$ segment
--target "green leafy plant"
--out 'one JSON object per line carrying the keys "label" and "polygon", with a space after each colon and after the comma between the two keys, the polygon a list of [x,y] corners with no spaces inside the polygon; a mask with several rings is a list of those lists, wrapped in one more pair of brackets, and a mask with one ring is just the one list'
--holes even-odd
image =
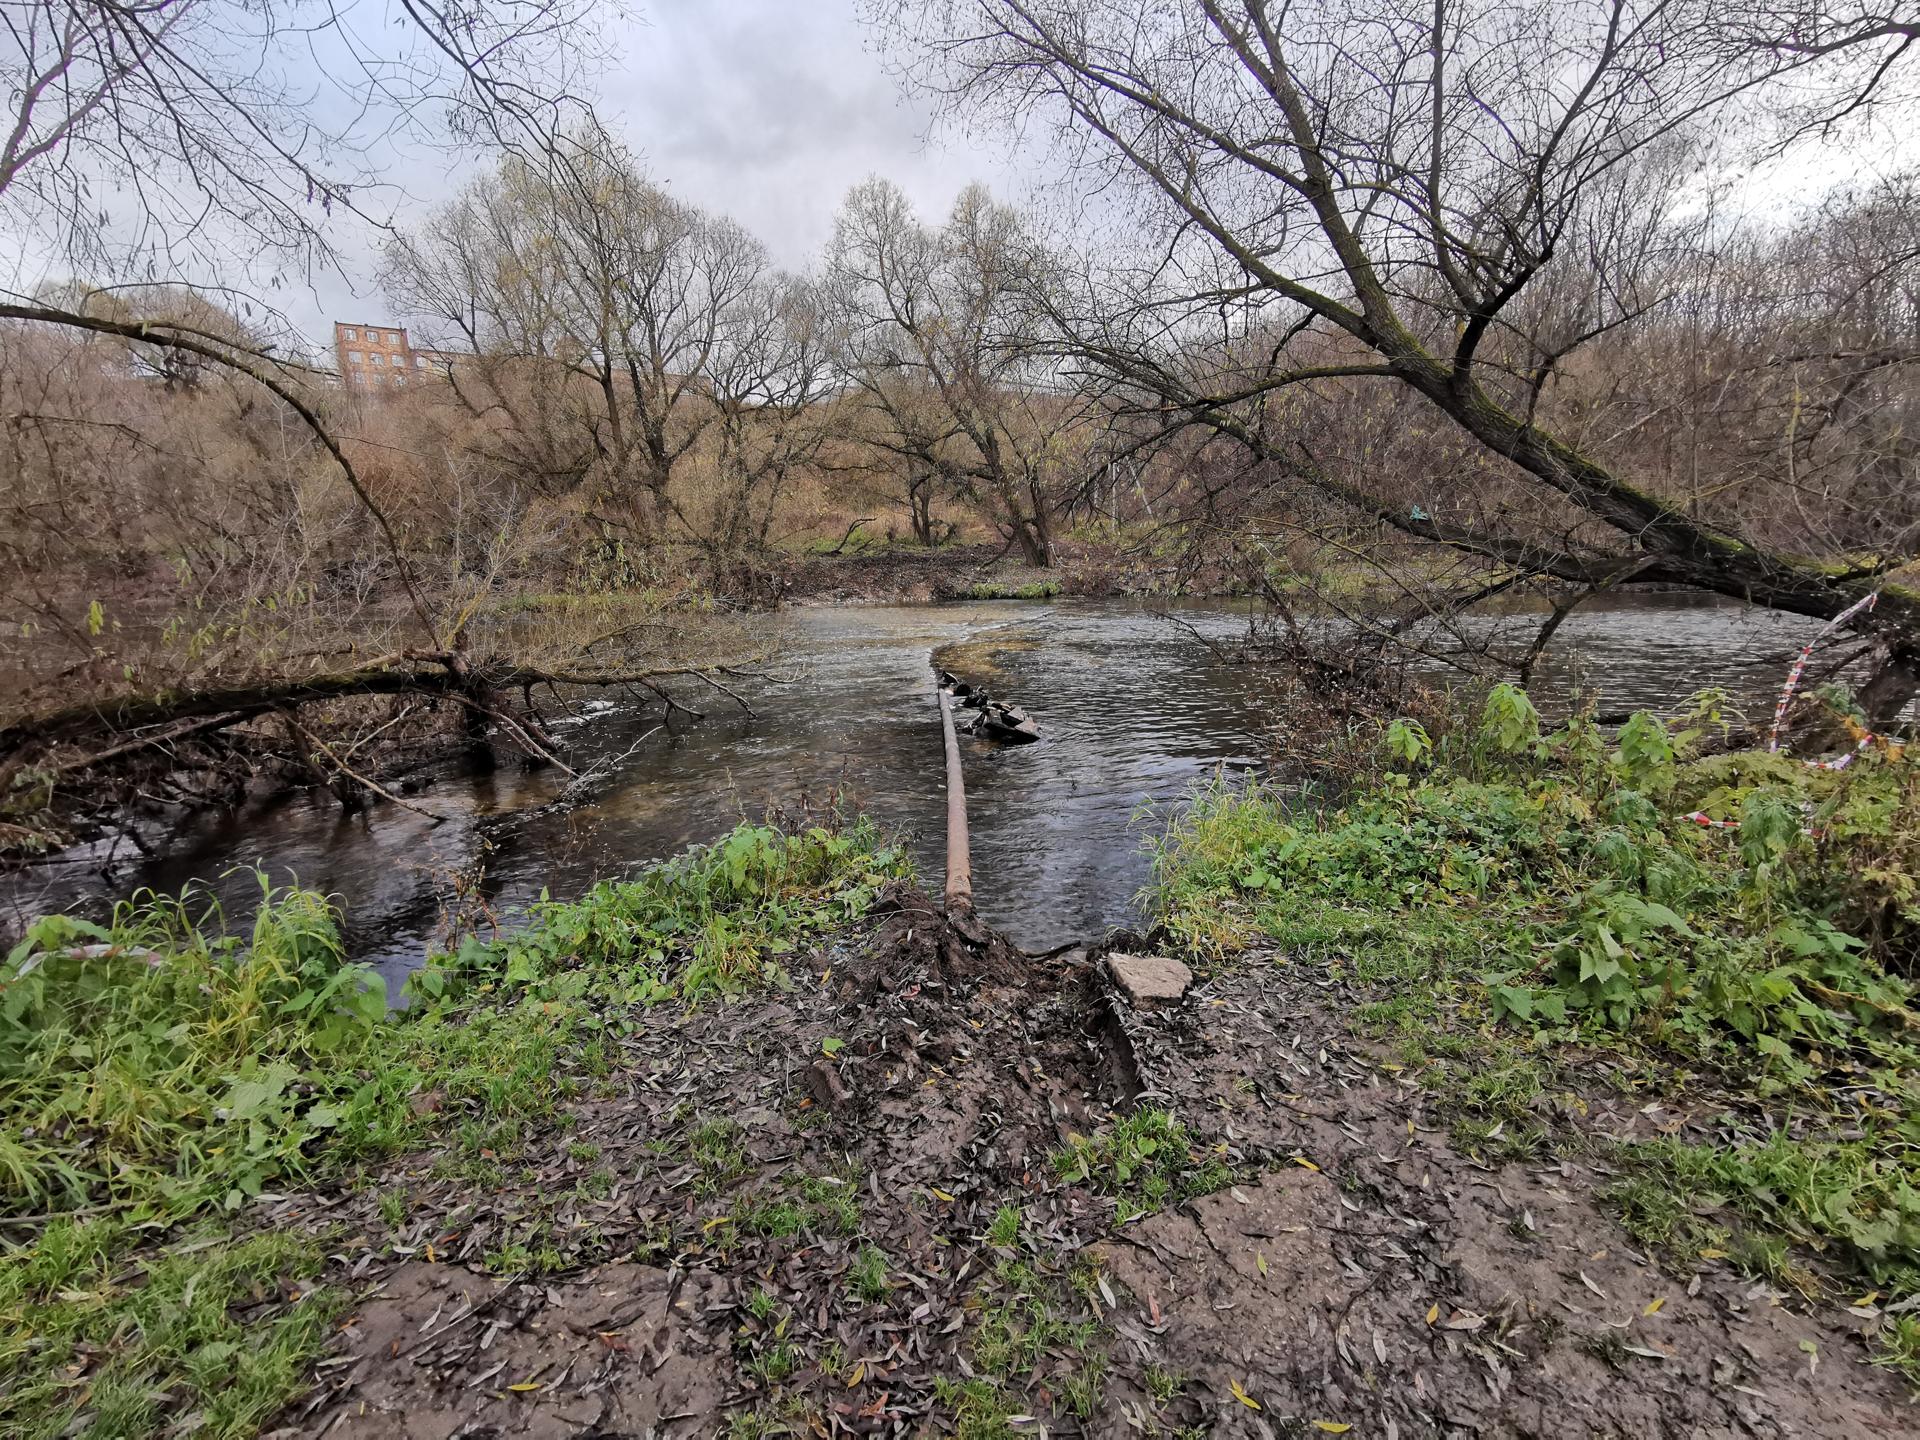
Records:
{"label": "green leafy plant", "polygon": [[1142,1108],[1094,1137],[1074,1136],[1053,1157],[1055,1171],[1065,1182],[1085,1185],[1116,1200],[1117,1218],[1121,1223],[1226,1186],[1233,1176],[1224,1161],[1201,1152],[1190,1133],[1168,1111]]}
{"label": "green leafy plant", "polygon": [[[442,1141],[434,1172],[494,1186],[534,1125],[555,1122],[561,1104],[608,1067],[607,1049],[636,1008],[672,996],[691,1001],[785,978],[779,961],[813,936],[861,915],[908,865],[869,825],[854,822],[787,832],[755,825],[572,903],[538,906],[526,931],[486,945],[471,939],[417,973],[405,1010],[390,1011],[378,974],[344,960],[337,915],[324,896],[266,885],[252,925],[233,932],[218,909],[193,897],[136,896],[102,925],[63,915],[37,921],[0,964],[0,1214],[28,1221],[0,1236],[0,1430],[39,1436],[73,1434],[82,1394],[96,1435],[156,1433],[159,1396],[202,1417],[202,1433],[244,1435],[298,1392],[310,1354],[325,1341],[332,1300],[298,1285],[318,1267],[320,1241],[300,1234],[237,1241],[218,1229],[224,1215],[273,1187],[339,1175],[358,1160]],[[597,1244],[591,1230],[561,1237],[540,1214],[498,1242],[485,1258],[497,1270],[545,1274],[575,1262]],[[685,1139],[708,1194],[746,1173],[737,1126],[692,1122]],[[806,1181],[808,1223],[839,1234],[857,1233],[860,1213],[850,1185]],[[181,1223],[213,1225],[180,1266],[154,1255],[159,1239]],[[194,1343],[171,1343],[170,1294],[194,1317]],[[386,1224],[405,1218],[405,1195],[379,1198]],[[253,1317],[245,1326],[222,1318],[242,1303]],[[591,1145],[572,1145],[576,1163],[598,1158]],[[773,1209],[765,1222],[782,1229],[792,1218]],[[604,1194],[605,1171],[580,1182]]]}
{"label": "green leafy plant", "polygon": [[[1920,1012],[1920,753],[1871,746],[1838,772],[1759,750],[1697,754],[1709,734],[1725,742],[1724,695],[1705,691],[1673,719],[1637,713],[1607,742],[1589,715],[1537,740],[1537,715],[1517,692],[1495,690],[1471,724],[1440,724],[1429,767],[1362,780],[1337,805],[1313,809],[1263,787],[1208,786],[1156,846],[1152,903],[1166,930],[1214,960],[1260,944],[1372,989],[1355,1018],[1400,1040],[1402,1060],[1441,1095],[1456,1147],[1494,1161],[1532,1153],[1548,1138],[1535,1057],[1570,1050],[1612,1055],[1621,1085],[1638,1070],[1712,1074],[1770,1116],[1770,1130],[1719,1143],[1652,1142],[1625,1146],[1610,1200],[1634,1239],[1687,1263],[1724,1258],[1784,1286],[1819,1293],[1818,1268],[1897,1297],[1920,1295]],[[1912,1368],[1915,1332],[1888,1324],[1879,1341],[1882,1363]],[[1116,1172],[1142,1163],[1123,1152],[1098,1158]],[[1733,825],[1700,827],[1695,813]]]}
{"label": "green leafy plant", "polygon": [[1503,683],[1492,687],[1484,702],[1479,724],[1479,734],[1483,741],[1501,755],[1516,755],[1537,745],[1541,735],[1539,714],[1526,692],[1515,685]]}
{"label": "green leafy plant", "polygon": [[1415,767],[1429,763],[1433,750],[1432,742],[1425,728],[1416,720],[1397,718],[1390,722],[1384,734],[1383,744],[1389,756],[1406,766]]}
{"label": "green leafy plant", "polygon": [[543,997],[648,1005],[676,999],[691,1002],[785,981],[782,960],[811,936],[863,915],[887,884],[910,873],[904,853],[885,842],[869,821],[837,827],[815,826],[790,834],[768,826],[741,825],[711,846],[697,847],[630,880],[602,882],[577,902],[541,901],[527,930],[492,942],[472,939],[414,976],[409,985],[428,999],[445,998],[478,983],[518,988]]}

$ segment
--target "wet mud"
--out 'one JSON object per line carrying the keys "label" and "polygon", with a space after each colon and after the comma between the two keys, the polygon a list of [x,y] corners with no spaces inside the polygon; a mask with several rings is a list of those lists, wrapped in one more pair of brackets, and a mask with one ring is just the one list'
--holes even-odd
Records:
{"label": "wet mud", "polygon": [[[326,1225],[338,1244],[332,1279],[359,1297],[309,1398],[280,1419],[280,1436],[555,1437],[818,1435],[1886,1436],[1920,1434],[1920,1416],[1899,1377],[1869,1365],[1859,1326],[1713,1264],[1681,1274],[1636,1251],[1594,1196],[1610,1176],[1575,1143],[1528,1163],[1488,1166],[1453,1148],[1435,1100],[1348,1028],[1352,998],[1306,969],[1255,957],[1202,980],[1178,1003],[1136,1010],[1111,987],[1098,948],[1035,957],[958,932],[919,894],[901,891],[864,926],[795,970],[796,989],[709,1009],[636,1013],[613,1074],[595,1077],[565,1128],[539,1137],[480,1191],[433,1153],[386,1168],[355,1194],[288,1197],[263,1217],[269,1224]],[[1062,1177],[1054,1154],[1142,1105],[1170,1109],[1232,1177],[1212,1192],[1120,1225],[1112,1197]],[[1584,1134],[1617,1136],[1649,1123],[1628,1098],[1594,1093],[1575,1107]],[[404,1194],[407,1220],[383,1221],[380,1195]],[[539,1265],[502,1263],[532,1247]]]}

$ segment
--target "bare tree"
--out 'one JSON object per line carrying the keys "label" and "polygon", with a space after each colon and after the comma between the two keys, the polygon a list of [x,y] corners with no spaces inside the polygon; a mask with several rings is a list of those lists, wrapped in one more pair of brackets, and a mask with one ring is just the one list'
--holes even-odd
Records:
{"label": "bare tree", "polygon": [[[1666,262],[1698,218],[1705,176],[1748,106],[1790,82],[1812,99],[1855,92],[1904,55],[1912,25],[1861,18],[1777,30],[1764,7],[1609,0],[1443,3],[1427,8],[1238,0],[977,0],[955,5],[900,2],[875,6],[916,58],[920,76],[956,100],[998,115],[1051,119],[1060,149],[1128,210],[1122,261],[1095,271],[1058,316],[1074,347],[1100,376],[1178,422],[1213,426],[1371,516],[1424,540],[1469,551],[1504,569],[1586,585],[1610,583],[1623,572],[1827,618],[1878,588],[1881,605],[1855,622],[1888,642],[1888,704],[1908,693],[1920,661],[1920,593],[1885,578],[1900,556],[1836,554],[1814,562],[1768,547],[1625,474],[1550,422],[1540,399],[1591,342],[1638,321],[1661,301]],[[1532,487],[1540,526],[1489,523],[1478,497],[1437,493],[1407,505],[1374,475],[1326,473],[1289,433],[1287,391],[1357,389],[1382,381],[1416,394],[1461,437]]]}
{"label": "bare tree", "polygon": [[[409,716],[449,700],[467,715],[469,736],[495,726],[536,759],[555,759],[530,704],[519,715],[496,693],[504,676],[573,675],[510,656],[469,653],[468,627],[480,600],[466,556],[508,564],[512,547],[447,536],[440,558],[411,549],[405,524],[375,492],[387,462],[344,440],[328,420],[335,406],[311,369],[229,314],[190,302],[182,284],[211,273],[230,283],[225,295],[333,260],[335,220],[345,211],[376,224],[381,147],[395,140],[485,140],[510,152],[543,154],[583,109],[570,96],[570,75],[597,58],[590,0],[498,0],[450,9],[410,0],[369,27],[327,0],[176,0],[145,7],[1,0],[0,222],[30,260],[61,253],[96,282],[59,292],[0,295],[7,346],[46,331],[80,336],[103,378],[127,361],[184,391],[232,385],[242,418],[231,439],[283,451],[280,530],[310,536],[302,510],[315,502],[307,460],[328,466],[377,535],[387,564],[369,566],[363,541],[346,554],[307,553],[257,571],[297,580],[283,595],[235,586],[206,615],[129,613],[128,631],[169,664],[105,663],[122,618],[62,587],[83,575],[54,576],[29,607],[60,622],[87,660],[61,674],[64,707],[11,717],[0,732],[0,790],[15,795],[21,775],[58,774],[63,796],[77,775],[161,762],[191,747],[243,778],[262,739],[253,719],[332,694],[410,694]],[[177,433],[49,410],[8,433],[15,452],[57,475],[55,438],[85,424],[141,456]],[[324,628],[309,648],[286,643],[291,627],[252,620],[291,596]],[[172,512],[216,529],[223,516],[189,509],[181,480],[197,457],[176,452],[161,467]],[[165,557],[187,569],[231,563],[233,549],[199,535]],[[326,605],[358,591],[370,622],[364,634],[324,627]],[[57,485],[6,498],[39,526],[63,498]],[[147,521],[128,557],[152,562],[164,546]],[[643,675],[636,667],[595,657],[584,676]],[[34,824],[0,838],[34,847],[58,831]],[[436,593],[422,578],[438,559],[449,559],[449,583]],[[405,633],[388,638],[396,598]],[[106,800],[145,792],[135,780]],[[305,436],[288,446],[287,423]]]}
{"label": "bare tree", "polygon": [[1011,209],[994,204],[981,186],[965,189],[943,227],[923,227],[896,186],[877,177],[852,189],[837,220],[826,269],[840,363],[866,403],[865,438],[918,479],[930,479],[980,505],[1028,563],[1043,567],[1052,561],[1052,519],[1061,491],[1081,469],[1073,420],[1080,397],[1060,384],[1041,343],[1033,292],[1046,271],[1037,248]]}
{"label": "bare tree", "polygon": [[[713,528],[690,513],[680,492],[683,478],[702,465],[723,469],[734,500],[796,464],[794,418],[805,414],[825,378],[819,327],[808,290],[775,273],[765,248],[738,225],[675,200],[646,179],[632,153],[592,127],[560,140],[538,157],[513,156],[388,251],[384,282],[397,305],[477,356],[452,372],[454,389],[474,413],[499,415],[503,463],[532,470],[591,514],[648,538],[715,539]],[[766,530],[738,510],[711,519],[730,540]]]}
{"label": "bare tree", "polygon": [[368,151],[399,133],[413,139],[482,134],[517,144],[555,131],[574,107],[569,88],[574,71],[597,58],[589,0],[517,0],[455,8],[408,0],[394,26],[383,11],[374,25],[327,0],[175,0],[142,7],[97,0],[2,0],[0,19],[8,38],[0,50],[0,215],[10,227],[63,251],[78,270],[99,274],[271,260],[310,265],[333,256],[328,220],[342,210],[364,208],[380,187]]}

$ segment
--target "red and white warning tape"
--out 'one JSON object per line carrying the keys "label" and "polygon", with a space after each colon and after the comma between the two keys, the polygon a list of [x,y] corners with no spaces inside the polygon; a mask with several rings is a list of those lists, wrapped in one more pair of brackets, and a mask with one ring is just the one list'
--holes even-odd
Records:
{"label": "red and white warning tape", "polygon": [[[1781,730],[1812,653],[1820,642],[1858,615],[1873,608],[1879,597],[1877,590],[1851,605],[1830,621],[1804,646],[1791,667],[1777,704],[1769,736],[1768,753],[1779,751]],[[1848,727],[1858,737],[1854,750],[1833,760],[1810,760],[1803,762],[1812,768],[1836,772],[1846,769],[1860,753],[1876,744],[1887,744],[1898,756],[1898,747],[1885,737],[1868,731],[1848,719]],[[1695,811],[1679,818],[1703,827],[1721,829],[1738,828],[1740,821],[1713,818],[1702,811]],[[1804,833],[1818,835],[1817,831],[1808,828]]]}
{"label": "red and white warning tape", "polygon": [[1879,592],[1875,591],[1849,606],[1825,625],[1803,648],[1792,666],[1777,704],[1769,738],[1768,753],[1777,752],[1785,719],[1812,652],[1826,637],[1849,622],[1860,613],[1871,610],[1877,603]]}

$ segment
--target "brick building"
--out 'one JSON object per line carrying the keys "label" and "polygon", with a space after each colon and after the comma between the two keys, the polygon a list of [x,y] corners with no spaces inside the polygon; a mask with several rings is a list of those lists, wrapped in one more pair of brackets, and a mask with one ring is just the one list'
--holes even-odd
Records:
{"label": "brick building", "polygon": [[351,389],[371,392],[402,388],[431,374],[446,375],[459,357],[452,352],[412,346],[404,327],[334,322],[337,368],[344,384]]}

